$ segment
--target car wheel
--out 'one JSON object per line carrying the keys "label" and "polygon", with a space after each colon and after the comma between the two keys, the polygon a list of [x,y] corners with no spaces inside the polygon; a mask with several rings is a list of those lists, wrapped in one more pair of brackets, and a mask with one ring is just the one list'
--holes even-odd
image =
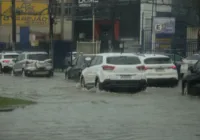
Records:
{"label": "car wheel", "polygon": [[104,90],[103,89],[102,85],[99,80],[100,79],[96,79],[95,83],[95,87],[97,92],[100,91]]}
{"label": "car wheel", "polygon": [[65,80],[69,80],[70,79],[68,73],[66,71],[65,76]]}
{"label": "car wheel", "polygon": [[188,91],[189,91],[188,87],[188,83],[184,83],[182,90],[182,95],[188,95]]}
{"label": "car wheel", "polygon": [[3,71],[2,65],[0,63],[0,73],[4,72]]}
{"label": "car wheel", "polygon": [[22,70],[22,72],[21,76],[24,77],[28,77],[28,75],[26,71],[24,70]]}
{"label": "car wheel", "polygon": [[54,74],[51,70],[47,76],[48,77],[53,77]]}
{"label": "car wheel", "polygon": [[13,76],[17,76],[16,72],[15,72],[13,68],[11,74]]}
{"label": "car wheel", "polygon": [[85,88],[86,86],[85,85],[85,81],[84,77],[81,77],[80,82],[80,84],[81,88]]}

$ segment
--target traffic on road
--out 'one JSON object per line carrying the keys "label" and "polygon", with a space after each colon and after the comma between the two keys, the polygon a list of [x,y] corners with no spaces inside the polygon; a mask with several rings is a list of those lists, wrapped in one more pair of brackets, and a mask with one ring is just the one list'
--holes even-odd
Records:
{"label": "traffic on road", "polygon": [[[120,140],[122,139],[131,140],[135,139],[140,140],[154,140],[158,139],[167,140],[171,139],[178,140],[186,140],[191,139],[196,140],[200,140],[200,110],[196,107],[200,105],[199,94],[200,82],[199,78],[200,63],[199,59],[194,65],[188,65],[187,74],[186,72],[181,80],[176,65],[170,56],[162,54],[110,53],[88,54],[77,54],[67,66],[64,72],[58,72],[54,71],[52,61],[45,52],[20,52],[16,58],[12,59],[11,71],[3,71],[0,75],[0,97],[13,97],[23,99],[28,99],[37,102],[37,104],[17,109],[12,112],[0,112],[0,126],[5,126],[0,128],[0,139],[5,140],[27,139],[34,140],[43,140],[56,139],[61,140],[65,139],[84,140],[100,140],[104,139],[109,140]],[[0,64],[5,63],[5,57],[1,57]],[[3,56],[9,52],[3,52]]]}

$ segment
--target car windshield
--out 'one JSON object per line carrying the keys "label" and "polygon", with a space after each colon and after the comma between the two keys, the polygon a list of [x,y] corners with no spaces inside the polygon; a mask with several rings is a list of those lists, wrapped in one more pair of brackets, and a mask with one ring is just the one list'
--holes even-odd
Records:
{"label": "car windshield", "polygon": [[148,58],[144,60],[144,63],[147,64],[168,64],[172,63],[171,59],[168,57],[158,57],[156,58]]}
{"label": "car windshield", "polygon": [[122,65],[134,65],[142,63],[141,62],[138,57],[130,56],[114,56],[112,57],[107,57],[107,61],[106,59],[107,64]]}
{"label": "car windshield", "polygon": [[47,59],[49,59],[49,58],[48,54],[29,54],[28,57],[28,59],[35,60],[43,61]]}
{"label": "car windshield", "polygon": [[193,55],[186,58],[188,60],[200,60],[200,55],[196,54],[197,55]]}
{"label": "car windshield", "polygon": [[91,60],[96,56],[82,56],[78,58],[77,66],[78,65],[82,65],[86,63],[85,57],[86,59],[87,57],[92,59]]}
{"label": "car windshield", "polygon": [[182,56],[180,56],[176,54],[167,54],[167,56],[168,56],[174,61],[182,61]]}
{"label": "car windshield", "polygon": [[11,55],[4,55],[4,58],[7,59],[15,59],[19,56],[17,54],[13,54]]}

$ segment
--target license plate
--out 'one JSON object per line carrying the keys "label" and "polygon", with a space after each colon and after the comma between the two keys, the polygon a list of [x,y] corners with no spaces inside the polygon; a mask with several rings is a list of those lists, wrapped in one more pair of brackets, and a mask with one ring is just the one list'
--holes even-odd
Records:
{"label": "license plate", "polygon": [[131,79],[131,75],[121,75],[120,78],[123,79]]}
{"label": "license plate", "polygon": [[48,72],[35,72],[35,74],[48,74]]}
{"label": "license plate", "polygon": [[157,72],[163,72],[165,70],[163,69],[156,69]]}

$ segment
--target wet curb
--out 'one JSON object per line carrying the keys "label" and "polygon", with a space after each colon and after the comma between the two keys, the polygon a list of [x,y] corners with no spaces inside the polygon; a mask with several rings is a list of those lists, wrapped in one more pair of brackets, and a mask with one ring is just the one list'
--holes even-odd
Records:
{"label": "wet curb", "polygon": [[3,108],[0,108],[0,112],[9,112],[13,111],[18,107],[7,107]]}

